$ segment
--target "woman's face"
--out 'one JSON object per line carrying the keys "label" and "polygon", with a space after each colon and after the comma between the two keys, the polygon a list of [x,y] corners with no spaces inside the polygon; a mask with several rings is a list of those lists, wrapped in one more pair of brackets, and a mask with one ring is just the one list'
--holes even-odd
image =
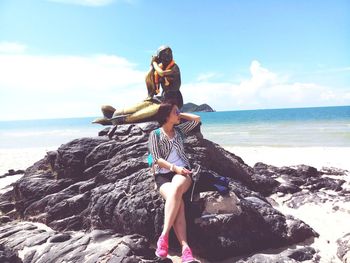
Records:
{"label": "woman's face", "polygon": [[167,119],[167,122],[169,122],[173,124],[179,124],[180,122],[180,113],[181,113],[177,106],[175,105],[174,105]]}

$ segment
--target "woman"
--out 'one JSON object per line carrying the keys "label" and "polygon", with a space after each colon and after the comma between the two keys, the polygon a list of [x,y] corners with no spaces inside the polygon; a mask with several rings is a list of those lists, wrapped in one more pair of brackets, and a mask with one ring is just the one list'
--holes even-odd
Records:
{"label": "woman", "polygon": [[[168,254],[168,238],[169,232],[172,226],[182,248],[182,262],[191,262],[195,260],[192,255],[192,252],[187,242],[185,211],[184,202],[182,198],[183,194],[189,189],[192,183],[190,167],[189,161],[184,152],[183,136],[197,126],[200,121],[200,117],[194,114],[180,113],[180,112],[175,102],[162,103],[158,112],[158,120],[161,127],[158,135],[156,130],[151,132],[149,140],[149,149],[154,161],[155,167],[155,181],[162,197],[165,199],[164,218],[164,224],[162,233],[158,240],[157,244],[156,255],[164,259]],[[181,119],[189,120],[179,125]]]}

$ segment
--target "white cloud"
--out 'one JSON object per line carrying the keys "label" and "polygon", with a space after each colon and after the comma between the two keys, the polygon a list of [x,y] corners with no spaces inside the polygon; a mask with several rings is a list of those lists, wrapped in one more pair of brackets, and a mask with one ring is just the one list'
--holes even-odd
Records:
{"label": "white cloud", "polygon": [[207,103],[217,110],[236,110],[265,108],[278,108],[301,107],[319,106],[342,105],[350,104],[349,90],[338,90],[312,83],[291,82],[284,76],[276,74],[261,66],[259,62],[254,60],[251,64],[250,69],[251,77],[238,83],[226,82],[210,82],[206,80],[193,83],[184,84],[182,88],[185,101],[190,101],[196,103]]}
{"label": "white cloud", "polygon": [[[15,54],[0,54],[0,120],[46,118],[100,116],[100,105],[109,104],[117,108],[129,106],[139,102],[147,96],[147,92],[144,80],[146,71],[138,70],[136,65],[124,58],[114,55],[108,55],[104,54],[87,56],[37,56],[19,53]],[[350,104],[350,92],[333,89],[313,83],[290,82],[287,78],[262,67],[258,61],[252,61],[250,68],[250,77],[236,83],[230,82],[218,82],[210,81],[215,74],[202,75],[201,80],[190,83],[184,83],[181,88],[185,102],[207,103],[217,110],[230,110],[268,108],[275,108],[321,106]]]}
{"label": "white cloud", "polygon": [[22,53],[28,48],[24,45],[16,42],[0,42],[0,53]]}
{"label": "white cloud", "polygon": [[99,109],[102,104],[110,104],[118,108],[127,106],[140,101],[148,95],[144,82],[145,72],[136,69],[135,65],[123,58],[112,55],[76,56],[36,56],[21,54],[0,54],[0,119],[22,119],[85,116],[95,116],[100,114]]}

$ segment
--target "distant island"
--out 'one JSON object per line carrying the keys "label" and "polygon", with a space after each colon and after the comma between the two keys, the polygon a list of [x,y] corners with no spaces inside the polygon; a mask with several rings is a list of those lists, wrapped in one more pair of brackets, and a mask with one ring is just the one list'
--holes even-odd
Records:
{"label": "distant island", "polygon": [[214,110],[207,104],[195,105],[197,104],[191,103],[187,103],[183,105],[182,110],[184,112],[213,112],[216,110]]}

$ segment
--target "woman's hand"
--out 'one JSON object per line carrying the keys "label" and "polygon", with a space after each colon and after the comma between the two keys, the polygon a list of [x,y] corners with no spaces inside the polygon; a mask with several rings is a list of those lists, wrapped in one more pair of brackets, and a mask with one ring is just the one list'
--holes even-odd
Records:
{"label": "woman's hand", "polygon": [[174,166],[174,168],[173,169],[176,174],[179,174],[184,176],[188,176],[193,172],[189,170],[184,167]]}

